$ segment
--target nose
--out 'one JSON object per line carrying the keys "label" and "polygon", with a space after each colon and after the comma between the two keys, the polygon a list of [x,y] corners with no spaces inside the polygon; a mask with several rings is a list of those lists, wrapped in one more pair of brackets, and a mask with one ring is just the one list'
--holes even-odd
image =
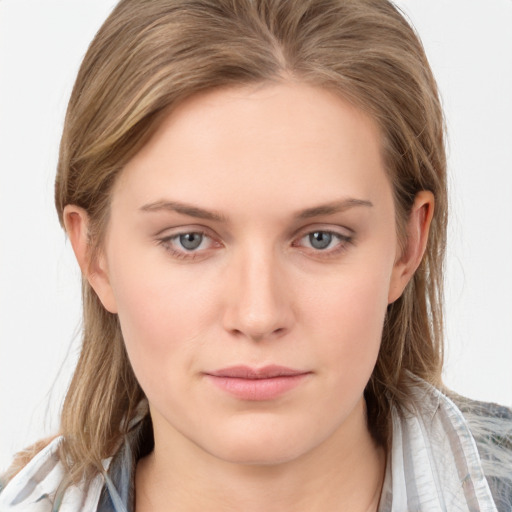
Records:
{"label": "nose", "polygon": [[279,338],[290,331],[294,318],[290,288],[287,284],[285,273],[276,256],[270,251],[257,251],[252,250],[250,254],[240,255],[237,262],[231,263],[228,278],[226,304],[224,315],[224,328],[233,335],[255,341],[261,341]]}

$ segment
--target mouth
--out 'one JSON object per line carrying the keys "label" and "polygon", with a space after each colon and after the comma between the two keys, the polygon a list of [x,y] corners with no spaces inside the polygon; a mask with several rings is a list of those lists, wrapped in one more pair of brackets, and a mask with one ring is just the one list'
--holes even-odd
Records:
{"label": "mouth", "polygon": [[312,372],[275,365],[271,365],[260,368],[254,368],[246,366],[235,366],[209,372],[204,374],[216,387],[238,399],[253,401],[266,401],[276,399],[295,388],[313,373]]}

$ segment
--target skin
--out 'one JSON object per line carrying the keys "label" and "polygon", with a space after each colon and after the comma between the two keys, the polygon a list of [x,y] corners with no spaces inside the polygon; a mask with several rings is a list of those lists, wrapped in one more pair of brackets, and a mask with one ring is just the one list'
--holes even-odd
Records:
{"label": "skin", "polygon": [[[175,511],[275,511],[376,510],[384,475],[385,454],[368,433],[363,392],[377,359],[386,306],[398,298],[422,259],[433,209],[433,196],[428,192],[418,193],[407,227],[408,243],[403,252],[398,244],[392,190],[383,165],[379,130],[370,118],[333,93],[301,83],[287,83],[211,91],[182,102],[165,120],[148,144],[129,162],[114,186],[109,224],[102,252],[93,262],[88,257],[86,212],[70,204],[65,209],[66,226],[79,263],[107,310],[119,315],[127,350],[136,375],[149,400],[155,435],[155,450],[136,466],[136,510],[166,510],[171,502]],[[215,387],[205,373],[240,364],[257,368],[276,363],[308,373],[295,388],[271,400],[244,400]],[[180,234],[205,233],[197,249],[186,251]],[[329,245],[320,249],[310,234],[316,232]],[[198,217],[197,208],[215,214],[210,218]]]}

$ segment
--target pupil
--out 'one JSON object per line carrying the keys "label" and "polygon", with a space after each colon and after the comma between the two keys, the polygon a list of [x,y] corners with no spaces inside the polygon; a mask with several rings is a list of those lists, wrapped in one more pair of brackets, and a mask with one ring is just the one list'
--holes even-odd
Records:
{"label": "pupil", "polygon": [[317,249],[323,249],[327,248],[330,244],[332,240],[332,236],[330,233],[322,232],[314,232],[309,235],[309,239],[312,246]]}
{"label": "pupil", "polygon": [[180,243],[185,249],[189,250],[193,250],[199,247],[202,241],[203,237],[202,233],[188,233],[186,234],[180,235],[179,239]]}

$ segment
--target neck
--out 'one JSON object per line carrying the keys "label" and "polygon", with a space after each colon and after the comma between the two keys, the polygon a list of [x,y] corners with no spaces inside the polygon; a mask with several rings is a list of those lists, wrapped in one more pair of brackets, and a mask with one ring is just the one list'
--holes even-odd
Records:
{"label": "neck", "polygon": [[190,442],[180,443],[161,438],[159,429],[155,427],[155,450],[138,463],[136,474],[136,512],[169,510],[169,503],[176,512],[197,512],[207,510],[226,512],[243,510],[247,512],[266,511],[323,512],[327,510],[346,510],[366,512],[377,510],[385,469],[385,451],[376,445],[367,430],[363,400],[360,407],[362,414],[355,415],[355,419],[340,429],[318,446],[297,458],[277,464],[259,465],[240,464],[222,460],[202,451],[200,447]]}

